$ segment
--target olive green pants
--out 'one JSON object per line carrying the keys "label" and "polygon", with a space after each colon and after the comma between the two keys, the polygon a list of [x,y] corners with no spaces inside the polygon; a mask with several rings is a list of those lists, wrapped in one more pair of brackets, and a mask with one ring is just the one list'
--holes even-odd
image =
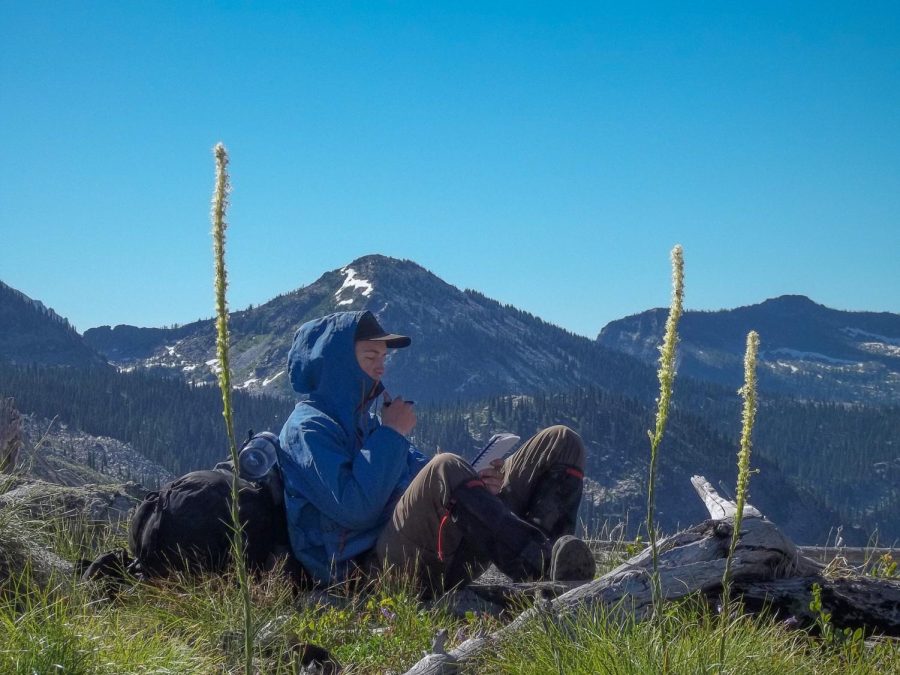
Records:
{"label": "olive green pants", "polygon": [[[448,516],[454,490],[478,479],[478,475],[468,462],[450,452],[437,455],[418,473],[395,507],[391,519],[380,535],[375,548],[379,564],[416,575],[434,588],[441,587],[451,565],[455,568],[450,575],[457,580],[461,564],[466,566],[465,580],[473,578],[485,569],[490,561],[480,559],[469,547],[464,546],[462,531]],[[583,471],[585,460],[584,444],[578,434],[564,426],[554,426],[540,432],[528,440],[514,453],[506,459],[502,467],[503,481],[499,497],[517,515],[525,515],[535,487],[544,473],[551,467],[558,464],[567,465]]]}

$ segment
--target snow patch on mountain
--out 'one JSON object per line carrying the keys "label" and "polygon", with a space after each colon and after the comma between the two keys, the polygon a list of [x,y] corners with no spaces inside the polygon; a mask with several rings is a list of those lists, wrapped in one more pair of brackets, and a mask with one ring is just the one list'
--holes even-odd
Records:
{"label": "snow patch on mountain", "polygon": [[789,370],[793,374],[798,373],[800,369],[796,366],[788,362],[780,361],[775,362],[770,365],[774,368],[776,367]]}
{"label": "snow patch on mountain", "polygon": [[861,339],[856,345],[859,350],[875,355],[900,358],[900,338],[894,338],[850,327],[844,327],[840,331],[852,338]]}
{"label": "snow patch on mountain", "polygon": [[348,266],[340,270],[344,277],[343,285],[335,292],[334,297],[339,301],[335,304],[339,306],[352,304],[357,297],[341,299],[342,294],[349,289],[353,293],[360,291],[360,296],[368,298],[374,290],[373,284],[366,279],[357,277],[356,272],[353,268]]}
{"label": "snow patch on mountain", "polygon": [[263,387],[267,386],[277,379],[287,371],[282,370],[272,376],[265,378],[262,384]]}
{"label": "snow patch on mountain", "polygon": [[894,338],[865,331],[856,328],[846,327],[840,330],[851,337],[858,338],[864,338],[868,340],[893,346],[900,347],[900,338]]}
{"label": "snow patch on mountain", "polygon": [[[260,377],[249,377],[240,384],[234,386],[234,389],[247,391],[253,393],[261,393],[261,390],[275,381],[287,371],[282,370],[272,375],[261,379]],[[215,368],[218,368],[218,364],[216,364]]]}
{"label": "snow patch on mountain", "polygon": [[455,388],[455,392],[459,393],[463,393],[469,385],[474,383],[478,381],[479,377],[479,373],[475,373],[469,375],[465,381],[457,387]]}
{"label": "snow patch on mountain", "polygon": [[777,356],[806,361],[813,361],[837,365],[857,365],[856,361],[837,359],[820,353],[797,350],[789,348],[778,348],[764,353],[765,357]]}
{"label": "snow patch on mountain", "polygon": [[857,345],[861,350],[875,355],[900,358],[900,346],[896,346],[879,342],[862,342]]}

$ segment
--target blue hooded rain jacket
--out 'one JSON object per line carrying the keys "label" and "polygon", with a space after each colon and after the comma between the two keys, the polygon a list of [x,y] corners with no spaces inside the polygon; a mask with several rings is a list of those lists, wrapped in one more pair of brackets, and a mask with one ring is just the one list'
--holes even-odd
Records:
{"label": "blue hooded rain jacket", "polygon": [[279,459],[284,481],[285,503],[289,535],[294,554],[318,583],[344,580],[352,560],[372,548],[400,496],[426,460],[405,437],[382,423],[369,409],[384,387],[366,374],[358,364],[353,346],[357,323],[366,312],[340,312],[305,323],[297,330],[288,359],[288,371],[293,388],[303,396],[281,430]]}

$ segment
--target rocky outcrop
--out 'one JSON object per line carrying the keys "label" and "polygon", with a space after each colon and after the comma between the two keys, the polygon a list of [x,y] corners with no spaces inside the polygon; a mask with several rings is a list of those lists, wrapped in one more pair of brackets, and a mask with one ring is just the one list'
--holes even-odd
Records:
{"label": "rocky outcrop", "polygon": [[0,495],[0,509],[11,509],[20,517],[45,521],[52,519],[93,523],[120,523],[125,521],[131,511],[147,492],[145,488],[135,483],[128,483],[121,485],[102,485],[64,486],[37,480],[16,479],[6,492]]}
{"label": "rocky outcrop", "polygon": [[19,418],[18,437],[22,449],[15,463],[10,463],[8,468],[16,473],[0,474],[0,593],[20,597],[30,592],[45,593],[57,589],[67,590],[75,578],[76,566],[53,551],[53,533],[105,531],[110,527],[121,535],[125,534],[130,513],[148,491],[143,485],[121,479],[131,475],[151,476],[155,483],[171,481],[172,473],[146,459],[126,444],[111,438],[95,437],[47,420],[24,416]]}
{"label": "rocky outcrop", "polygon": [[34,525],[14,514],[0,510],[0,595],[11,594],[21,597],[28,592],[46,592],[56,588],[67,588],[71,585],[74,574],[74,565],[60,557],[50,550],[49,544],[37,531]]}
{"label": "rocky outcrop", "polygon": [[50,531],[64,531],[69,528],[81,528],[111,524],[124,533],[130,512],[147,491],[137,484],[64,486],[21,477],[9,477],[0,482],[0,593],[45,592],[55,588],[68,588],[74,577],[76,567],[53,552]]}
{"label": "rocky outcrop", "polygon": [[154,488],[176,478],[172,472],[142,455],[129,444],[110,437],[92,435],[82,432],[56,420],[43,419],[33,415],[23,416],[23,448],[20,454],[19,469],[31,477],[52,483],[72,486],[109,483],[119,484],[138,481],[149,488]]}
{"label": "rocky outcrop", "polygon": [[0,398],[0,473],[10,470],[15,467],[22,442],[22,420],[12,398]]}

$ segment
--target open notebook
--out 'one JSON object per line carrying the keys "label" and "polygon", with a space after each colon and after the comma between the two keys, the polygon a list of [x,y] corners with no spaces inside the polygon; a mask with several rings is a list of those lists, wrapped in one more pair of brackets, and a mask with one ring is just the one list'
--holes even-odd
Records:
{"label": "open notebook", "polygon": [[489,467],[492,461],[496,459],[503,459],[509,455],[520,441],[520,437],[514,434],[508,433],[498,433],[493,435],[485,446],[475,457],[471,462],[474,469],[479,472]]}

